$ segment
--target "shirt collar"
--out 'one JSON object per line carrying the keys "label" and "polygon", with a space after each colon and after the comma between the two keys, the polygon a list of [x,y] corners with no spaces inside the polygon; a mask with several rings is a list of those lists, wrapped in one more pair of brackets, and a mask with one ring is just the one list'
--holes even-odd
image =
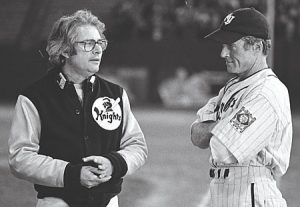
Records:
{"label": "shirt collar", "polygon": [[[67,83],[72,84],[74,83],[72,82],[67,80],[66,76],[60,71],[57,75],[57,77],[56,81],[59,87],[63,90],[65,87]],[[89,77],[83,82],[86,82],[89,88],[93,91],[96,79],[96,77],[97,76],[93,75]]]}

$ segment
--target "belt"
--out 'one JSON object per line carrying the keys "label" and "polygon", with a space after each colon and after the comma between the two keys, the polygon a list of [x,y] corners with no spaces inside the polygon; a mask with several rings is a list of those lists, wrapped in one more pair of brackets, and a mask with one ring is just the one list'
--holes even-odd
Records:
{"label": "belt", "polygon": [[246,166],[248,167],[226,166],[228,167],[212,168],[210,169],[209,174],[211,178],[224,179],[230,177],[234,177],[234,180],[238,179],[242,179],[244,177],[248,177],[252,180],[254,180],[264,178],[274,179],[271,170],[266,167],[262,166]]}
{"label": "belt", "polygon": [[226,179],[224,178],[228,177],[229,173],[229,169],[227,168],[222,168],[224,169],[218,168],[220,169],[215,169],[211,168],[209,172],[210,177],[213,178],[222,178]]}

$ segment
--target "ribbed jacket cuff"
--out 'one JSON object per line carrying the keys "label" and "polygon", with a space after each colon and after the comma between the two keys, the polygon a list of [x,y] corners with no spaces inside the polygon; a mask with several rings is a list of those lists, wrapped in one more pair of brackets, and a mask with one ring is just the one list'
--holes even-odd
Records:
{"label": "ribbed jacket cuff", "polygon": [[70,163],[68,163],[65,169],[64,174],[64,187],[67,188],[77,188],[81,186],[80,179],[80,177],[81,169],[83,165],[81,164],[74,165]]}
{"label": "ribbed jacket cuff", "polygon": [[112,178],[120,178],[124,176],[127,172],[128,168],[127,164],[125,160],[119,153],[115,152],[111,152],[103,156],[110,160],[113,166],[113,169]]}

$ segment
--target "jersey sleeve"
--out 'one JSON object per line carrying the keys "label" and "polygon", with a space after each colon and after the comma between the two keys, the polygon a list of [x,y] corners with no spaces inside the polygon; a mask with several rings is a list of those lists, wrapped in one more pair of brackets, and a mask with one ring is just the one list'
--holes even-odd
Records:
{"label": "jersey sleeve", "polygon": [[217,119],[217,114],[216,109],[218,106],[220,98],[223,94],[223,90],[225,89],[221,89],[218,95],[212,98],[208,101],[206,105],[199,109],[197,113],[197,120],[201,122],[210,121],[216,121]]}
{"label": "jersey sleeve", "polygon": [[231,152],[238,161],[240,163],[251,160],[260,151],[267,145],[272,135],[275,131],[276,125],[278,118],[273,108],[267,99],[263,95],[259,95],[254,98],[246,102],[241,103],[239,107],[232,112],[229,116],[219,121],[212,131],[213,135],[217,137],[220,142]]}
{"label": "jersey sleeve", "polygon": [[215,162],[225,164],[230,164],[237,163],[237,161],[235,157],[233,155],[225,146],[216,136],[212,136],[211,140],[210,141],[210,146],[212,157],[214,161]]}
{"label": "jersey sleeve", "polygon": [[144,164],[147,158],[148,151],[144,135],[138,123],[131,110],[129,100],[126,92],[124,89],[122,100],[123,98],[124,116],[123,133],[120,145],[120,149],[118,152],[125,160],[128,168],[127,175],[134,172]]}
{"label": "jersey sleeve", "polygon": [[41,125],[38,112],[34,105],[27,97],[20,95],[16,103],[14,116],[12,122],[11,131],[8,143],[9,147],[9,165],[12,173],[17,177],[33,183],[53,187],[64,187],[64,172],[65,168],[68,163],[62,160],[54,159],[48,156],[38,154],[39,148],[39,141],[41,130]]}

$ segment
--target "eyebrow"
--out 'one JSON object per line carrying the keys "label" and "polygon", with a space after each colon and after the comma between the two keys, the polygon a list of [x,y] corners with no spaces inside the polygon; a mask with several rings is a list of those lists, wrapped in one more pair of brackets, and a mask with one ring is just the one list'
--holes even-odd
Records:
{"label": "eyebrow", "polygon": [[97,40],[93,39],[85,39],[80,41],[96,41],[96,42],[100,40],[106,40],[103,38],[101,38]]}
{"label": "eyebrow", "polygon": [[223,44],[223,46],[228,46],[229,47],[236,46],[236,44],[234,43],[226,43],[228,44]]}

